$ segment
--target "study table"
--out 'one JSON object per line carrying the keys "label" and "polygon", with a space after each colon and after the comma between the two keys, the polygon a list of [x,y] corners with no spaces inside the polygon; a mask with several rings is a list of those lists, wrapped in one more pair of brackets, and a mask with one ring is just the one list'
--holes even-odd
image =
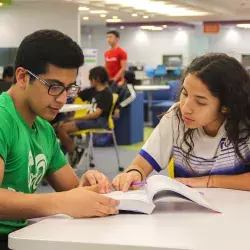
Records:
{"label": "study table", "polygon": [[167,250],[185,249],[210,250],[238,250],[250,249],[249,225],[250,223],[250,192],[225,189],[199,189],[205,196],[209,203],[223,213],[216,213],[199,206],[189,201],[177,198],[168,199],[163,202],[159,202],[151,215],[135,214],[121,214],[104,218],[75,219],[64,217],[54,217],[46,219],[10,234],[9,237],[9,247],[15,250],[25,250],[29,249],[36,250],[80,250],[84,249],[89,250],[150,250]]}

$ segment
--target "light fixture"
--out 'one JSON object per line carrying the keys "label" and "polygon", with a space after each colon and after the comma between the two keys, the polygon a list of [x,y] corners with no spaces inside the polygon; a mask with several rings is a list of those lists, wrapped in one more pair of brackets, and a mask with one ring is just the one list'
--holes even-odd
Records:
{"label": "light fixture", "polygon": [[89,17],[85,16],[84,18],[83,16],[83,20],[89,20]]}
{"label": "light fixture", "polygon": [[90,9],[86,7],[78,7],[78,10],[81,11],[88,11]]}
{"label": "light fixture", "polygon": [[137,17],[139,15],[137,13],[133,13],[132,16],[133,17]]}
{"label": "light fixture", "polygon": [[172,4],[168,1],[158,0],[156,1],[148,0],[103,0],[106,4],[115,5],[116,5],[123,8],[132,8],[136,11],[141,11],[145,13],[149,12],[149,13],[165,15],[172,16],[204,16],[210,14],[210,13],[204,11],[200,11],[196,9],[191,9],[186,7],[182,7],[182,5],[180,4]]}
{"label": "light fixture", "polygon": [[163,28],[167,28],[169,26],[166,25],[162,25]]}
{"label": "light fixture", "polygon": [[3,3],[0,3],[0,7],[3,6]]}
{"label": "light fixture", "polygon": [[124,26],[120,26],[120,29],[124,29],[125,27]]}
{"label": "light fixture", "polygon": [[118,19],[118,16],[114,16],[111,18],[115,19]]}
{"label": "light fixture", "polygon": [[141,29],[145,30],[156,31],[161,31],[164,29],[162,27],[156,26],[148,25],[146,26],[141,26]]}
{"label": "light fixture", "polygon": [[90,13],[93,14],[105,14],[108,12],[105,10],[91,10]]}
{"label": "light fixture", "polygon": [[121,19],[106,19],[106,22],[111,23],[117,23],[121,22]]}
{"label": "light fixture", "polygon": [[146,15],[143,16],[144,19],[148,19],[148,16]]}
{"label": "light fixture", "polygon": [[101,14],[100,17],[104,18],[105,16],[106,18],[106,14]]}
{"label": "light fixture", "polygon": [[250,26],[250,23],[246,23],[242,24],[237,24],[236,26],[239,28],[248,28],[249,30]]}

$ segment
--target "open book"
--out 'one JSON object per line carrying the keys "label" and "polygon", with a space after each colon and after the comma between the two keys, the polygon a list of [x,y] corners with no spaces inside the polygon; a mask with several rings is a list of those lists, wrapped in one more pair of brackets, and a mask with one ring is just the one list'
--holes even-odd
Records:
{"label": "open book", "polygon": [[117,191],[106,194],[105,195],[120,201],[118,208],[120,210],[139,212],[149,214],[151,214],[155,207],[155,202],[159,201],[168,197],[176,197],[186,199],[194,202],[202,206],[217,212],[220,212],[215,209],[208,203],[204,197],[200,192],[166,176],[160,175],[155,175],[147,178],[147,184],[143,187],[144,189],[125,192]]}

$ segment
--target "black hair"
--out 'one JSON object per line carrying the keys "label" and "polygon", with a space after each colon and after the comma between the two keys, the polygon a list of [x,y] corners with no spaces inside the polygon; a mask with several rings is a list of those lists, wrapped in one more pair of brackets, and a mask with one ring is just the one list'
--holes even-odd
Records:
{"label": "black hair", "polygon": [[[248,140],[250,136],[250,76],[241,64],[234,58],[222,53],[211,53],[198,57],[193,60],[186,70],[183,76],[183,83],[185,78],[188,74],[192,74],[199,78],[207,87],[213,96],[219,99],[221,108],[223,107],[227,108],[225,129],[226,129],[228,139],[233,145],[235,151],[238,157],[242,162],[246,162],[239,150],[240,145]],[[181,145],[185,144],[189,147],[186,153],[186,158],[188,163],[190,153],[193,151],[194,143],[192,139],[195,129],[187,129],[184,133],[184,138]],[[179,121],[179,130],[180,128],[180,123],[183,123],[181,116],[180,106],[177,106],[177,114]]]}
{"label": "black hair", "polygon": [[104,67],[100,66],[98,66],[93,68],[92,68],[89,73],[89,80],[96,80],[102,84],[103,85],[107,84],[109,79],[109,77],[107,71]]}
{"label": "black hair", "polygon": [[134,85],[135,85],[135,81],[136,81],[135,77],[135,73],[132,71],[126,71],[124,75],[124,79],[125,79],[127,83]]}
{"label": "black hair", "polygon": [[113,34],[115,37],[120,38],[120,33],[118,31],[114,30],[111,30],[106,33],[107,34]]}
{"label": "black hair", "polygon": [[70,37],[56,30],[39,30],[25,37],[18,48],[15,63],[15,71],[19,66],[27,69],[36,74],[43,74],[47,72],[48,63],[54,65],[60,68],[72,69],[76,68],[78,69],[84,62],[84,58],[83,53],[81,49],[77,43],[73,41]]}
{"label": "black hair", "polygon": [[4,66],[3,75],[3,79],[7,77],[13,77],[14,75],[14,68],[11,66],[6,66],[5,68]]}

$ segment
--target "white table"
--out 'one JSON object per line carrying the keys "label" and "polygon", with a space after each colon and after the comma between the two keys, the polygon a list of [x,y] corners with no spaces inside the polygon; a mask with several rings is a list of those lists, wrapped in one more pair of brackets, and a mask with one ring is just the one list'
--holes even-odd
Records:
{"label": "white table", "polygon": [[147,91],[148,93],[148,113],[149,123],[152,123],[152,91],[162,90],[166,90],[170,89],[170,86],[166,85],[137,85],[139,86],[134,86],[135,90],[138,91]]}
{"label": "white table", "polygon": [[138,250],[183,249],[206,250],[238,250],[250,249],[249,224],[250,226],[250,192],[228,190],[224,189],[199,189],[204,192],[206,197],[215,207],[223,212],[222,214],[214,213],[188,201],[175,200],[174,202],[160,202],[152,215],[128,214],[122,214],[105,218],[81,219],[57,218],[46,219],[9,235],[9,247],[15,250],[25,250],[29,249],[36,250],[80,250],[84,249],[89,250]]}
{"label": "white table", "polygon": [[65,104],[60,111],[60,113],[70,112],[84,109],[88,109],[91,108],[91,104]]}

